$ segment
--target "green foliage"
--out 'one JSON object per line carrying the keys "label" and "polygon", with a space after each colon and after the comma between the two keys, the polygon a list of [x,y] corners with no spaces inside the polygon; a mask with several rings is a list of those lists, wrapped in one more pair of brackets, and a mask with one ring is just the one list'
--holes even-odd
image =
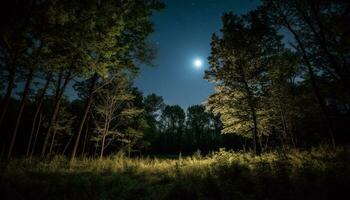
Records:
{"label": "green foliage", "polygon": [[224,14],[222,18],[223,26],[221,30],[222,36],[213,35],[211,44],[212,52],[209,58],[210,68],[206,72],[205,78],[215,84],[216,93],[209,97],[207,107],[220,117],[223,124],[222,132],[238,134],[244,137],[253,139],[253,144],[254,150],[258,153],[257,143],[263,135],[261,128],[262,124],[260,120],[262,113],[262,97],[264,94],[264,89],[269,81],[266,76],[268,73],[270,58],[282,50],[281,38],[269,23],[263,13],[258,11],[251,11],[247,15],[239,16],[229,13]]}
{"label": "green foliage", "polygon": [[134,101],[135,97],[132,93],[129,80],[125,74],[120,74],[113,77],[113,82],[108,82],[108,84],[102,83],[101,89],[97,92],[93,106],[92,115],[94,120],[95,130],[98,136],[91,138],[96,142],[96,146],[100,146],[101,150],[101,158],[105,149],[116,140],[120,142],[123,146],[127,145],[129,150],[135,142],[140,139],[142,135],[136,123],[134,123],[138,116],[143,113],[143,109],[135,106]]}

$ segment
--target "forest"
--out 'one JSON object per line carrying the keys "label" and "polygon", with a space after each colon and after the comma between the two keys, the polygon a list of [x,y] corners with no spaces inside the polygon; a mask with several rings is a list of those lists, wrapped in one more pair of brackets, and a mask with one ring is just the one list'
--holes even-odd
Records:
{"label": "forest", "polygon": [[208,60],[209,66],[202,77],[213,85],[214,91],[205,101],[185,108],[179,105],[167,104],[163,97],[157,93],[146,94],[134,84],[136,77],[142,76],[141,67],[154,67],[153,60],[158,56],[157,47],[148,39],[157,29],[152,20],[152,15],[167,9],[166,2],[155,0],[9,0],[0,2],[0,194],[3,199],[248,199],[345,199],[350,187],[350,2],[345,0],[261,0],[259,6],[242,15],[232,12],[222,13],[220,30],[212,35]]}

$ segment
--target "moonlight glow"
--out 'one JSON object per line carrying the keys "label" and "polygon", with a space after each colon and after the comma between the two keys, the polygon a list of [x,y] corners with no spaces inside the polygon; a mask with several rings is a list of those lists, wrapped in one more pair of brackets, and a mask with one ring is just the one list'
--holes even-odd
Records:
{"label": "moonlight glow", "polygon": [[202,64],[202,60],[197,58],[196,60],[195,58],[194,65],[196,68],[201,68]]}

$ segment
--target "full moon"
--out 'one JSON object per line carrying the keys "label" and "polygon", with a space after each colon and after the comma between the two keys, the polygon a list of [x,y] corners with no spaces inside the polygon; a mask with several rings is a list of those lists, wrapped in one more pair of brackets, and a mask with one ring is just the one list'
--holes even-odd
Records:
{"label": "full moon", "polygon": [[202,63],[201,59],[195,59],[194,62],[194,66],[197,68],[201,68],[202,64]]}

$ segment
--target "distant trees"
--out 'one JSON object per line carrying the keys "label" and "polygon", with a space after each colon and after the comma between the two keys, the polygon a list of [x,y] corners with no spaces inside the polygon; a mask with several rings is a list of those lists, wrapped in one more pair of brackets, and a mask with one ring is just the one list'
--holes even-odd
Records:
{"label": "distant trees", "polygon": [[161,130],[165,139],[164,148],[169,148],[173,150],[171,151],[180,151],[181,139],[183,137],[185,125],[185,113],[181,107],[177,105],[171,106],[167,105],[162,112],[161,119]]}
{"label": "distant trees", "polygon": [[192,105],[194,106],[190,106],[187,110],[187,117],[186,121],[187,131],[186,136],[187,134],[187,141],[192,143],[186,144],[192,146],[192,145],[197,149],[203,149],[204,147],[208,147],[208,143],[210,143],[213,138],[213,133],[211,133],[212,129],[215,130],[215,127],[211,126],[213,125],[212,117],[211,114],[205,111],[205,107],[201,105]]}
{"label": "distant trees", "polygon": [[230,138],[220,135],[221,125],[220,120],[210,112],[206,111],[204,105],[195,105],[188,107],[186,113],[179,105],[165,105],[161,98],[153,94],[151,94],[144,99],[145,105],[145,110],[147,110],[147,104],[153,101],[154,108],[158,107],[156,113],[153,117],[149,115],[151,122],[155,122],[156,126],[150,129],[152,123],[148,122],[149,126],[146,130],[144,140],[148,141],[151,143],[147,151],[154,153],[190,153],[199,150],[204,152],[208,152],[222,147],[234,148],[232,142],[236,144],[235,141]]}

